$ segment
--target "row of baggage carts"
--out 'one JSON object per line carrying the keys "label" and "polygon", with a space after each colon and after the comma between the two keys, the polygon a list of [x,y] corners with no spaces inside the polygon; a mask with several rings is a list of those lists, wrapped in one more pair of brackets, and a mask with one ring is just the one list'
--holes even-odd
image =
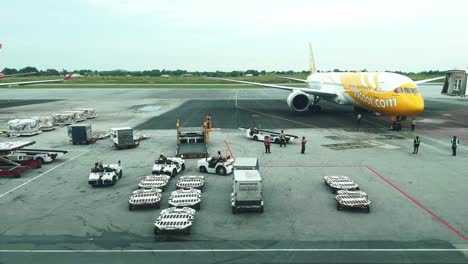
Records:
{"label": "row of baggage carts", "polygon": [[[195,212],[201,209],[202,198],[201,194],[205,183],[205,177],[196,175],[179,176],[176,185],[176,190],[170,193],[167,203],[169,208],[162,210],[154,223],[154,234],[156,235],[165,232],[183,232],[189,234],[195,218]],[[158,209],[162,207],[163,194],[171,179],[169,175],[160,174],[162,175],[152,175],[146,176],[138,183],[138,189],[132,192],[129,201],[129,210],[144,208],[156,208]]]}
{"label": "row of baggage carts", "polygon": [[348,209],[353,210],[360,210],[369,213],[370,211],[370,206],[371,202],[366,192],[361,191],[357,183],[356,184],[353,180],[346,176],[325,176],[324,179],[325,184],[330,187],[333,194],[335,194],[335,198],[337,209],[338,210]]}

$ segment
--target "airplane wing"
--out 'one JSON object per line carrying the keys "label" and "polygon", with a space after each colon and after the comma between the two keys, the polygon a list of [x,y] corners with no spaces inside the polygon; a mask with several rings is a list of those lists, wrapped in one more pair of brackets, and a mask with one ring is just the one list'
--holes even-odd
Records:
{"label": "airplane wing", "polygon": [[331,93],[314,89],[296,87],[292,87],[279,85],[260,83],[244,81],[228,79],[212,77],[205,77],[205,78],[225,81],[238,83],[247,84],[265,87],[279,89],[290,91],[295,91],[297,90],[305,93],[322,97],[335,97],[338,95],[335,93]]}
{"label": "airplane wing", "polygon": [[0,73],[0,78],[9,77],[22,76],[35,74],[38,72],[28,72],[26,73],[22,73],[12,74],[6,75],[2,73]]}
{"label": "airplane wing", "polygon": [[21,85],[25,85],[38,84],[47,83],[62,82],[68,80],[72,77],[73,73],[71,73],[66,76],[66,77],[62,79],[48,80],[29,81],[20,82],[4,83],[0,83],[0,87],[4,86]]}
{"label": "airplane wing", "polygon": [[421,84],[436,80],[442,79],[446,77],[445,76],[443,77],[439,77],[428,79],[423,80],[415,81],[416,84]]}
{"label": "airplane wing", "polygon": [[295,78],[287,77],[276,76],[276,77],[284,79],[296,81],[301,82],[307,83],[307,80]]}

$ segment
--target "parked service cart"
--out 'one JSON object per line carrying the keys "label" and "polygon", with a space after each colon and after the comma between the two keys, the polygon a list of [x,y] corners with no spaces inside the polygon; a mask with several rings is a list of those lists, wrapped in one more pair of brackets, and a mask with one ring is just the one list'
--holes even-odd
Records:
{"label": "parked service cart", "polygon": [[160,215],[175,213],[186,213],[191,215],[195,215],[196,211],[197,210],[187,207],[178,208],[176,207],[171,207],[166,209],[165,209],[160,212]]}
{"label": "parked service cart", "polygon": [[74,144],[72,145],[79,144],[89,144],[93,143],[97,141],[97,139],[93,137],[91,126],[90,124],[73,124],[68,127],[68,136],[70,137],[70,141]]}
{"label": "parked service cart", "polygon": [[370,205],[371,201],[368,198],[368,197],[367,193],[360,191],[352,191],[338,190],[335,199],[337,203],[337,210],[348,209],[358,209],[363,210],[368,213],[370,212]]}
{"label": "parked service cart", "polygon": [[[271,142],[278,144],[280,143],[280,132],[269,131],[256,128],[250,128],[246,129],[246,137],[251,139],[260,141],[264,141],[265,137],[268,136]],[[289,134],[285,134],[285,139],[287,143],[294,140],[298,138],[298,136],[293,135]],[[246,128],[241,128],[244,129]]]}
{"label": "parked service cart", "polygon": [[[20,177],[24,173],[32,169],[41,167],[41,163],[40,160],[26,160],[14,162],[7,159],[3,157],[0,157],[0,177]],[[30,145],[35,144],[35,141],[15,141],[13,142],[4,142],[0,143],[0,154],[3,155],[16,151]]]}
{"label": "parked service cart", "polygon": [[38,122],[34,119],[16,119],[8,121],[8,134],[11,136],[31,136],[36,135],[42,133]]}
{"label": "parked service cart", "polygon": [[233,191],[231,194],[231,199],[232,213],[235,214],[240,210],[256,210],[263,214],[264,209],[263,190],[263,183],[260,174],[257,170],[235,170],[233,180]]}
{"label": "parked service cart", "polygon": [[325,176],[324,179],[325,184],[327,184],[331,189],[334,194],[339,190],[348,190],[350,191],[359,190],[359,188],[358,184],[351,180],[349,177],[345,176]]}
{"label": "parked service cart", "polygon": [[52,116],[40,116],[36,117],[32,117],[31,119],[35,119],[38,124],[41,131],[50,131],[55,129],[55,127],[53,123],[54,120]]}
{"label": "parked service cart", "polygon": [[111,133],[110,133],[112,141],[113,141],[113,147],[117,148],[118,149],[133,148],[139,146],[140,142],[140,139],[139,139],[135,141],[134,138],[133,129],[130,127],[122,127],[120,128],[112,128],[110,129]]}
{"label": "parked service cart", "polygon": [[205,177],[203,176],[181,176],[178,180],[176,184],[176,188],[179,189],[188,189],[192,188],[200,190],[203,190],[204,185],[205,181]]}
{"label": "parked service cart", "polygon": [[166,175],[151,175],[149,176],[145,176],[140,182],[138,186],[139,188],[144,189],[148,189],[157,188],[162,190],[163,192],[168,182],[169,184],[170,176]]}
{"label": "parked service cart", "polygon": [[76,122],[75,118],[75,114],[69,113],[57,113],[59,114],[54,114],[52,115],[53,119],[53,124],[56,126],[60,126],[71,125],[75,123]]}
{"label": "parked service cart", "polygon": [[162,197],[162,189],[153,188],[151,189],[140,189],[132,192],[129,202],[129,210],[134,210],[132,209],[146,207],[160,208]]}
{"label": "parked service cart", "polygon": [[233,164],[234,168],[234,170],[259,170],[259,165],[258,158],[253,157],[251,158],[246,157],[242,157],[240,158],[236,158],[236,159]]}
{"label": "parked service cart", "polygon": [[166,209],[165,213],[159,216],[154,223],[154,234],[157,235],[163,232],[184,232],[188,235],[191,231],[191,227],[194,222],[194,214],[188,213],[183,210],[170,210]]}
{"label": "parked service cart", "polygon": [[9,158],[8,159],[13,161],[30,160],[38,160],[42,163],[41,164],[45,163],[49,163],[53,161],[57,158],[62,156],[69,152],[66,150],[58,150],[36,149],[31,149],[21,148],[23,149],[16,150],[6,155],[5,158]]}
{"label": "parked service cart", "polygon": [[205,158],[198,160],[197,165],[198,168],[200,172],[205,173],[209,173],[223,175],[227,175],[231,173],[232,173],[234,160],[229,156],[221,161],[217,161],[216,157]]}
{"label": "parked service cart", "polygon": [[103,164],[100,162],[96,163],[94,167],[91,169],[91,173],[89,175],[88,183],[94,187],[95,186],[110,185],[114,185],[123,175],[121,162],[119,160],[117,164]]}
{"label": "parked service cart", "polygon": [[157,159],[155,162],[152,169],[152,173],[157,175],[161,174],[165,174],[170,176],[173,177],[185,169],[185,162],[183,158],[179,157],[171,157],[165,159],[167,160]]}
{"label": "parked service cart", "polygon": [[200,210],[201,206],[201,191],[196,189],[192,189],[185,190],[187,189],[180,189],[172,192],[169,198],[169,206],[178,207],[189,207],[198,210]]}

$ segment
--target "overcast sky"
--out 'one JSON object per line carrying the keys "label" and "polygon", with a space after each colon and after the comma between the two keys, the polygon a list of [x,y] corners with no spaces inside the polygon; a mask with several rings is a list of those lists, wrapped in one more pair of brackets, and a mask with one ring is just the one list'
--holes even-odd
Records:
{"label": "overcast sky", "polygon": [[308,43],[313,42],[317,68],[323,70],[341,69],[358,70],[395,70],[410,71],[464,69],[468,64],[468,0],[427,1],[397,0],[323,1],[301,0],[230,1],[214,0],[203,1],[161,0],[71,0],[63,1],[43,0],[39,1],[21,0],[5,1],[0,4],[0,43],[4,44],[0,52],[0,68],[7,67],[21,68],[29,65],[44,69],[50,68],[111,70],[116,69],[138,70],[151,69],[222,70],[308,70]]}

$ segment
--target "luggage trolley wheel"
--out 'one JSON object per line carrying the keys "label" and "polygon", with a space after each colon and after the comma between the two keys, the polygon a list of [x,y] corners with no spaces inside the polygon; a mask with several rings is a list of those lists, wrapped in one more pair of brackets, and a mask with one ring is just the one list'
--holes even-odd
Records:
{"label": "luggage trolley wheel", "polygon": [[134,208],[135,207],[131,204],[130,203],[128,207],[129,211],[132,211]]}
{"label": "luggage trolley wheel", "polygon": [[154,235],[159,235],[161,232],[161,230],[160,230],[156,227],[154,227]]}
{"label": "luggage trolley wheel", "polygon": [[185,232],[186,234],[190,234],[191,232],[191,227],[189,226],[190,227],[186,228]]}
{"label": "luggage trolley wheel", "polygon": [[342,207],[338,201],[337,204],[337,210],[342,210]]}
{"label": "luggage trolley wheel", "polygon": [[364,210],[366,213],[370,213],[370,206],[368,206],[364,208]]}
{"label": "luggage trolley wheel", "polygon": [[237,211],[236,207],[232,206],[232,213],[235,214],[237,213]]}

